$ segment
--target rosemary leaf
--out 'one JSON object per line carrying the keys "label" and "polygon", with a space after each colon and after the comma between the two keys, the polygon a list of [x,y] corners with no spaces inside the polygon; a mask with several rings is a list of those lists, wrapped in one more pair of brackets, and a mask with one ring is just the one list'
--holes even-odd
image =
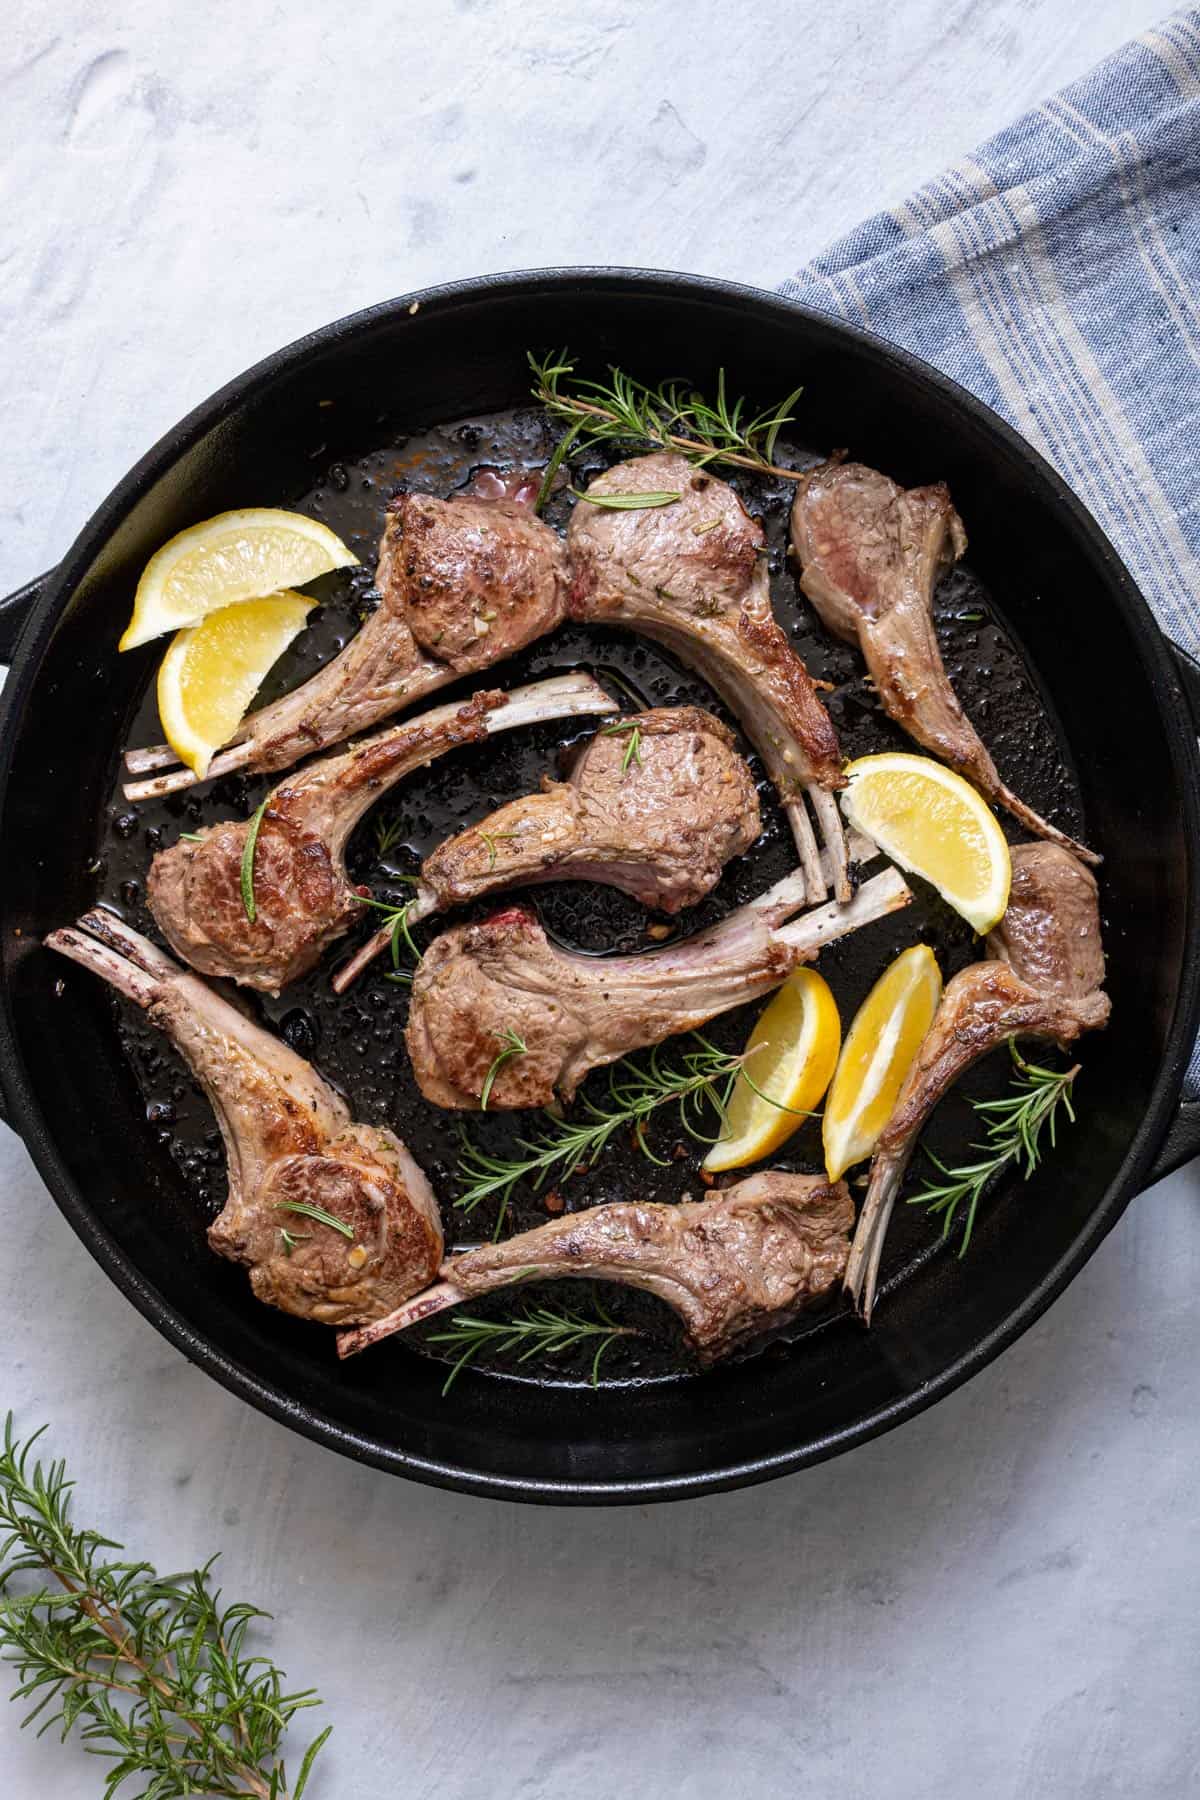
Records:
{"label": "rosemary leaf", "polygon": [[506,1028],[501,1040],[502,1048],[494,1059],[488,1070],[482,1087],[480,1103],[481,1110],[486,1111],[495,1080],[505,1063],[514,1057],[528,1053],[528,1045],[511,1026]]}
{"label": "rosemary leaf", "polygon": [[514,840],[519,834],[515,832],[503,832],[491,834],[481,830],[478,834],[488,850],[489,856],[488,866],[489,872],[495,868],[497,857],[496,845],[499,841]]}
{"label": "rosemary leaf", "polygon": [[354,1228],[346,1222],[314,1204],[301,1201],[284,1201],[274,1203],[276,1210],[285,1210],[308,1217],[337,1231],[348,1239],[353,1239],[355,1235]]}
{"label": "rosemary leaf", "polygon": [[680,491],[654,491],[601,494],[594,494],[571,487],[568,491],[579,501],[604,510],[642,510],[658,508],[677,502],[681,497]]}
{"label": "rosemary leaf", "polygon": [[601,729],[601,735],[618,735],[627,732],[631,735],[621,765],[622,775],[626,774],[632,765],[644,766],[641,752],[642,734],[640,723],[634,721],[621,721]]}
{"label": "rosemary leaf", "polygon": [[261,824],[270,801],[270,794],[259,805],[250,820],[243,852],[240,875],[242,901],[247,918],[251,924],[256,923],[257,909],[254,891],[254,859]]}
{"label": "rosemary leaf", "polygon": [[193,832],[184,831],[179,834],[180,841],[198,842],[202,842],[203,838],[202,834]]}
{"label": "rosemary leaf", "polygon": [[572,424],[560,439],[546,466],[541,484],[533,506],[534,512],[540,515],[550,495],[555,478],[571,447],[582,431],[586,422],[583,418]]}

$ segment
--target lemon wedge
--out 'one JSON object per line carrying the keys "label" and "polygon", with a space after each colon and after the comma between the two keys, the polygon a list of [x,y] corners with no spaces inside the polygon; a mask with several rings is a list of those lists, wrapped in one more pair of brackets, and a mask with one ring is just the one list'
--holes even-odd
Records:
{"label": "lemon wedge", "polygon": [[822,1132],[828,1178],[839,1179],[848,1167],[871,1155],[892,1112],[905,1079],[927,1033],[941,997],[942,977],[931,949],[920,944],[901,953],[877,981],[856,1014],[842,1048],[825,1107]]}
{"label": "lemon wedge", "polygon": [[1001,828],[984,799],[965,779],[935,760],[914,754],[886,753],[861,758],[847,765],[842,803],[847,819],[902,867],[928,880],[948,903],[983,936],[996,925],[1007,906],[1011,877],[1010,853]]}
{"label": "lemon wedge", "polygon": [[703,1168],[712,1172],[741,1168],[777,1150],[805,1121],[799,1114],[811,1113],[821,1101],[837,1064],[842,1033],[837,1006],[825,978],[806,966],[794,970],[763,1011],[749,1035],[745,1064],[751,1080],[739,1075],[727,1106],[725,1128],[704,1159]]}
{"label": "lemon wedge", "polygon": [[179,760],[202,779],[216,750],[232,736],[269,669],[299,634],[316,601],[289,591],[232,605],[210,614],[199,624],[176,633],[159,669],[157,693],[159,713],[166,737]]}
{"label": "lemon wedge", "polygon": [[271,508],[255,508],[226,512],[178,533],[150,559],[138,584],[131,621],[118,645],[124,652],[165,633],[196,624],[211,613],[238,602],[266,597],[339,568],[356,564],[357,559],[332,530],[305,515]]}

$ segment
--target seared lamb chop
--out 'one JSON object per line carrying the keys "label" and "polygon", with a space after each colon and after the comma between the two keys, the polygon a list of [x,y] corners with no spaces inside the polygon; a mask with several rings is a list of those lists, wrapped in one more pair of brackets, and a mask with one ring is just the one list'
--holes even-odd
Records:
{"label": "seared lamb chop", "polygon": [[[444,500],[409,492],[390,503],[376,578],[382,602],[340,654],[297,689],[247,717],[231,745],[211,761],[206,780],[239,769],[258,771],[283,769],[315,751],[345,739],[454,680],[489,667],[557,627],[564,615],[568,576],[562,541],[524,503],[461,494]],[[127,785],[126,796],[134,801],[192,786],[197,776],[186,769]],[[127,754],[126,763],[135,773],[176,761],[171,752],[159,747]]]}
{"label": "seared lamb chop", "polygon": [[944,484],[906,490],[878,472],[857,464],[832,462],[811,471],[795,495],[791,521],[793,544],[799,561],[801,587],[832,634],[860,647],[885,712],[921,745],[973,782],[987,798],[1006,807],[1029,830],[1094,863],[1102,860],[1042,818],[1006,786],[953,691],[943,665],[932,617],[933,588],[942,569],[956,561],[966,548],[966,535]]}
{"label": "seared lamb chop", "polygon": [[684,1322],[686,1343],[705,1362],[713,1362],[757,1332],[782,1325],[809,1301],[827,1294],[844,1271],[853,1209],[844,1182],[829,1184],[824,1177],[771,1171],[755,1174],[701,1202],[685,1201],[675,1205],[620,1203],[597,1206],[449,1259],[442,1267],[443,1280],[377,1323],[339,1334],[338,1355],[345,1357],[458,1302],[529,1280],[588,1278],[615,1282],[650,1292],[670,1306]]}
{"label": "seared lamb chop", "polygon": [[953,1083],[980,1058],[1012,1037],[1029,1036],[1068,1045],[1086,1031],[1105,1026],[1111,1005],[1103,990],[1104,964],[1095,879],[1071,853],[1054,844],[1023,845],[1012,851],[1012,887],[1007,911],[987,942],[989,960],[969,966],[950,981],[874,1155],[868,1191],[858,1223],[845,1283],[869,1323],[882,1248],[894,1202],[921,1129]]}
{"label": "seared lamb chop", "polygon": [[[347,1105],[307,1063],[111,913],[95,909],[72,927],[50,933],[46,944],[97,974],[146,1012],[151,1022],[168,1034],[202,1085],[217,1115],[228,1159],[229,1199],[207,1234],[214,1252],[247,1266],[256,1297],[299,1317],[339,1327],[379,1319],[432,1280],[444,1252],[438,1207],[426,1177],[400,1140],[387,1129],[353,1123]],[[339,1223],[327,1224],[309,1208]]]}
{"label": "seared lamb chop", "polygon": [[[757,747],[785,806],[813,903],[829,891],[803,796],[807,794],[835,869],[834,892],[842,902],[851,897],[844,834],[833,790],[845,785],[835,730],[805,667],[772,615],[763,533],[727,484],[675,454],[655,453],[614,466],[592,482],[572,515],[567,537],[574,571],[569,608],[573,617],[624,626],[657,640],[697,670],[725,700]],[[646,491],[679,493],[678,502],[646,509],[614,510],[587,502]]]}
{"label": "seared lamb chop", "polygon": [[[477,824],[443,842],[424,862],[408,915],[409,923],[500,889],[562,879],[584,879],[620,888],[651,908],[672,914],[701,900],[715,885],[727,860],[746,851],[760,832],[757,794],[747,765],[734,749],[732,734],[716,718],[694,707],[646,711],[605,727],[581,750],[566,782],[543,778],[542,791],[508,803]],[[384,926],[335,977],[334,987],[341,992],[388,942],[392,928]]]}
{"label": "seared lamb chop", "polygon": [[515,906],[481,923],[452,929],[433,942],[416,971],[406,1036],[416,1078],[425,1098],[445,1108],[478,1109],[489,1071],[493,1073],[488,1105],[497,1109],[544,1107],[560,1096],[568,1101],[586,1073],[760,996],[779,985],[796,964],[814,959],[822,946],[908,904],[911,896],[898,872],[890,870],[865,883],[847,906],[830,903],[784,925],[805,901],[807,880],[799,870],[713,929],[678,946],[638,955],[598,958],[567,953],[552,947],[532,913]]}
{"label": "seared lamb chop", "polygon": [[147,885],[148,904],[172,948],[195,968],[273,994],[315,966],[327,944],[348,931],[365,909],[345,873],[344,850],[356,822],[395,782],[449,750],[496,733],[543,720],[618,710],[593,679],[578,671],[515,691],[510,697],[495,690],[440,707],[365,740],[346,752],[318,759],[271,791],[260,821],[253,856],[254,920],[250,919],[242,890],[242,868],[250,821],[229,821],[182,840],[153,858]]}

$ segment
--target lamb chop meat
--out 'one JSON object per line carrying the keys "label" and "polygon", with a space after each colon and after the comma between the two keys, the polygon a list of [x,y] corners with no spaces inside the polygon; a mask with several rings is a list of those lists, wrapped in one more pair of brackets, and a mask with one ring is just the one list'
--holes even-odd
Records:
{"label": "lamb chop meat", "polygon": [[[728,729],[711,715],[692,707],[650,710],[604,728],[581,750],[566,781],[543,780],[541,792],[509,802],[476,825],[444,841],[425,861],[408,916],[410,922],[502,889],[562,879],[583,879],[617,887],[650,907],[671,914],[697,903],[714,887],[727,860],[746,851],[760,833],[760,816],[755,785]],[[333,985],[341,992],[388,942],[392,928],[384,926],[338,974]]]}
{"label": "lamb chop meat", "polygon": [[[572,617],[628,627],[663,644],[702,675],[738,717],[762,757],[787,811],[812,904],[824,898],[828,889],[804,796],[808,798],[835,870],[834,890],[843,903],[851,896],[844,833],[834,791],[845,784],[835,730],[804,665],[775,620],[771,607],[764,535],[728,485],[677,455],[659,452],[616,465],[593,481],[572,515],[567,537],[574,572],[569,602]],[[652,508],[615,511],[589,501],[647,492],[679,493],[677,502]]]}
{"label": "lamb chop meat", "polygon": [[[491,666],[554,629],[563,618],[569,579],[563,542],[521,501],[464,494],[444,499],[407,492],[390,503],[376,578],[382,601],[341,653],[295,690],[247,717],[233,742],[211,761],[206,780],[235,770],[262,771],[282,769],[373,724],[448,683]],[[132,801],[190,787],[198,778],[187,768],[129,784],[124,791]],[[139,773],[176,760],[168,749],[157,747],[127,754],[127,767]]]}
{"label": "lamb chop meat", "polygon": [[614,701],[585,673],[578,672],[531,685],[508,696],[499,691],[481,692],[465,703],[451,703],[369,738],[348,751],[318,759],[272,791],[260,820],[253,855],[254,920],[249,917],[242,889],[242,868],[250,821],[229,821],[182,840],[154,857],[146,884],[149,906],[173,950],[195,968],[273,994],[314,967],[328,943],[347,932],[365,909],[347,877],[343,857],[350,834],[361,816],[404,776],[457,746],[537,721],[617,711]]}
{"label": "lamb chop meat", "polygon": [[[105,979],[170,1037],[199,1080],[217,1115],[228,1159],[229,1196],[207,1235],[213,1251],[248,1267],[255,1296],[301,1318],[341,1327],[379,1319],[433,1280],[445,1248],[437,1205],[426,1177],[400,1140],[387,1129],[353,1123],[346,1103],[307,1063],[115,916],[95,909],[73,926],[50,933],[46,944]],[[313,1207],[338,1224],[312,1216]]]}
{"label": "lamb chop meat", "polygon": [[[483,922],[450,930],[435,941],[416,970],[406,1036],[416,1078],[425,1097],[442,1108],[479,1110],[486,1081],[493,1075],[487,1103],[497,1109],[541,1107],[572,1096],[587,1071],[696,1026],[777,987],[796,964],[814,959],[822,946],[908,904],[911,895],[899,873],[891,869],[867,881],[847,906],[828,903],[785,925],[806,899],[807,880],[800,870],[712,929],[680,945],[640,955],[597,958],[567,953],[552,947],[532,913],[514,906]],[[497,1058],[517,1041],[522,1050]]]}
{"label": "lamb chop meat", "polygon": [[666,1303],[682,1318],[687,1345],[707,1364],[732,1351],[756,1333],[784,1324],[807,1303],[830,1293],[845,1268],[853,1208],[844,1182],[830,1184],[821,1176],[770,1171],[756,1174],[699,1202],[664,1204],[615,1203],[594,1207],[449,1259],[442,1267],[443,1280],[381,1321],[339,1335],[338,1352],[343,1358],[458,1302],[529,1280],[588,1278],[614,1282],[647,1291]]}
{"label": "lamb chop meat", "polygon": [[953,691],[942,661],[932,615],[933,590],[940,572],[963,554],[967,537],[944,484],[905,490],[879,472],[854,463],[830,462],[811,471],[797,490],[791,517],[792,542],[800,567],[800,585],[830,632],[860,647],[885,712],[918,743],[966,777],[990,800],[1002,805],[1030,831],[1063,846],[1088,863],[1102,860],[1037,814],[1006,786]]}
{"label": "lamb chop meat", "polygon": [[1071,853],[1054,843],[1016,847],[1012,852],[1013,879],[1008,909],[987,942],[988,960],[965,968],[946,985],[939,1007],[878,1144],[846,1274],[846,1286],[869,1323],[883,1244],[894,1202],[921,1130],[941,1098],[968,1068],[1011,1037],[1028,1036],[1068,1046],[1084,1032],[1105,1026],[1111,1005],[1102,988],[1104,969],[1096,884],[1092,874]]}

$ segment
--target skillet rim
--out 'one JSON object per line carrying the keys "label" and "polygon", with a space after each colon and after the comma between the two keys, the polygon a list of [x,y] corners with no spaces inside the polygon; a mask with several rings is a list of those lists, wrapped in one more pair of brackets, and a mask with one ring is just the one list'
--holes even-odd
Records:
{"label": "skillet rim", "polygon": [[1131,1201],[1175,1115],[1200,1012],[1200,772],[1200,748],[1166,636],[1109,539],[1056,470],[1003,419],[935,367],[872,333],[775,292],[732,281],[666,270],[580,265],[499,272],[426,287],[376,304],[311,331],[271,353],[218,389],[160,437],[101,502],[50,576],[21,633],[0,701],[0,842],[17,731],[57,618],[72,589],[132,505],[190,447],[283,370],[390,317],[504,290],[509,296],[590,285],[731,302],[799,317],[825,336],[849,342],[885,370],[895,370],[930,388],[1025,468],[1065,530],[1088,548],[1132,635],[1158,707],[1181,789],[1187,872],[1183,957],[1175,1005],[1149,1105],[1115,1176],[1067,1253],[1000,1325],[918,1390],[801,1446],[690,1474],[596,1483],[484,1474],[387,1445],[311,1411],[189,1326],[114,1243],[70,1177],[18,1052],[7,983],[0,980],[0,1083],[6,1119],[21,1137],[62,1214],[106,1274],[160,1333],[221,1384],[279,1422],[354,1460],[431,1485],[481,1496],[546,1504],[634,1504],[691,1497],[752,1485],[819,1463],[882,1434],[954,1391],[1027,1330],[1083,1267]]}

